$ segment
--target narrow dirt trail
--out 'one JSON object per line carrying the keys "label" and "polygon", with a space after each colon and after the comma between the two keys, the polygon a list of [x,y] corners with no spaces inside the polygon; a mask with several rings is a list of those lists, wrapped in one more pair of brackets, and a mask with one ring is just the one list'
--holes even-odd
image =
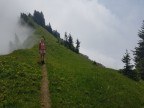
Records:
{"label": "narrow dirt trail", "polygon": [[48,84],[50,83],[48,82],[47,69],[45,63],[42,67],[42,76],[41,89],[41,108],[51,108],[51,105],[50,102],[51,104],[50,97]]}

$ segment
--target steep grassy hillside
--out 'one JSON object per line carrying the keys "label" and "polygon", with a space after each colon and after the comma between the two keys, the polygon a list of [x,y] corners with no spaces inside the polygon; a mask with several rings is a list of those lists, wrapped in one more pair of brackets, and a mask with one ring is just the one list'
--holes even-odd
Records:
{"label": "steep grassy hillside", "polygon": [[35,46],[34,48],[25,50],[21,50],[15,51],[11,54],[4,56],[0,56],[0,108],[39,108],[40,106],[40,91],[41,73],[41,67],[37,64],[38,56],[37,51],[36,53],[37,48]]}
{"label": "steep grassy hillside", "polygon": [[[52,108],[140,108],[144,107],[144,82],[136,82],[125,77],[120,74],[115,70],[105,68],[93,65],[91,62],[84,57],[73,52],[56,42],[58,41],[46,31],[40,27],[36,29],[35,35],[39,38],[42,36],[44,36],[46,40],[47,50],[46,58],[46,62],[48,73],[48,78],[50,83],[49,87],[50,91]],[[0,56],[0,107],[9,108],[40,108],[40,93],[41,71],[41,66],[37,63],[39,59],[38,48],[38,43],[33,48],[24,50],[20,50],[16,51],[11,54],[4,56]]]}
{"label": "steep grassy hillside", "polygon": [[144,107],[144,82],[136,82],[120,74],[115,70],[110,69],[97,66],[94,65],[88,60],[84,57],[73,52],[57,43],[56,39],[51,36],[46,32],[41,29],[41,30],[37,31],[37,33],[42,35],[45,36],[47,44],[47,61],[48,75],[50,82],[50,91],[52,103],[52,108],[139,108]]}

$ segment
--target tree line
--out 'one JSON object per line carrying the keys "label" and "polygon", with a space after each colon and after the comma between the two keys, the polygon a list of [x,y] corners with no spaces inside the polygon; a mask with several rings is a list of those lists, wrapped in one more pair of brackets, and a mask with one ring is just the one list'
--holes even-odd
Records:
{"label": "tree line", "polygon": [[80,43],[81,42],[77,39],[75,44],[76,44],[75,48],[74,45],[72,34],[71,36],[70,32],[68,36],[67,32],[65,32],[65,34],[63,42],[64,46],[68,48],[77,53],[79,53]]}
{"label": "tree line", "polygon": [[52,29],[50,22],[47,26],[45,23],[45,20],[43,12],[40,12],[35,10],[32,16],[30,13],[28,15],[24,13],[21,13],[20,18],[21,16],[21,20],[22,19],[32,27],[36,27],[33,25],[35,24],[31,22],[33,21],[29,21],[32,20],[38,24],[39,25],[43,27],[44,28],[56,38],[57,38],[58,42],[60,43],[71,50],[77,53],[79,53],[80,43],[81,42],[77,39],[75,44],[77,45],[75,47],[74,44],[73,38],[71,34],[67,35],[67,34],[66,32],[64,38],[66,39],[62,39],[60,36],[60,34],[57,30],[53,30],[53,27]]}
{"label": "tree line", "polygon": [[30,13],[28,15],[24,13],[21,13],[20,17],[27,23],[31,26],[34,27],[34,26],[31,20],[32,20],[38,24],[39,25],[46,29],[47,31],[57,38],[60,38],[60,33],[56,31],[58,30],[53,30],[50,23],[47,25],[45,24],[45,20],[43,12],[40,12],[35,10],[32,16]]}
{"label": "tree line", "polygon": [[138,36],[140,39],[138,42],[138,46],[134,48],[136,49],[133,51],[132,50],[134,57],[134,63],[136,64],[132,65],[131,63],[131,59],[130,54],[126,49],[126,52],[122,59],[122,61],[125,65],[124,64],[124,69],[121,70],[121,74],[122,73],[130,78],[138,81],[142,79],[143,81],[144,79],[144,20],[141,27],[141,28],[138,32]]}

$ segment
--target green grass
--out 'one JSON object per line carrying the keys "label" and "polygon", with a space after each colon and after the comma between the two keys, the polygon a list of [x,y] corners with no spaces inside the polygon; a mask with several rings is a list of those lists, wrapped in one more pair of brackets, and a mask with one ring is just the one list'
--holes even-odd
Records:
{"label": "green grass", "polygon": [[[115,70],[93,65],[91,61],[82,56],[71,51],[58,43],[56,39],[52,36],[45,30],[38,26],[35,33],[37,37],[44,36],[46,40],[47,49],[46,56],[46,62],[48,73],[48,78],[50,83],[49,85],[52,108],[140,108],[144,107],[144,81],[136,82],[120,74]],[[39,55],[38,54],[38,45],[35,45],[32,49],[20,50],[14,52],[14,53],[4,56],[0,56],[0,86],[1,84],[0,91],[0,107],[13,108],[35,108],[40,107],[40,93],[41,71],[41,67],[37,63]]]}
{"label": "green grass", "polygon": [[33,47],[32,49],[21,50],[15,51],[11,54],[3,56],[0,56],[0,108],[39,108],[40,106],[40,92],[41,74],[41,68],[38,64],[37,62],[39,56],[37,51],[36,53],[37,47]]}
{"label": "green grass", "polygon": [[[143,81],[139,82],[136,82],[118,73],[118,71],[93,65],[89,60],[82,56],[72,52],[68,49],[64,47],[57,43],[57,42],[53,37],[49,36],[48,35],[47,42],[47,65],[49,77],[50,85],[50,91],[52,103],[52,108],[139,108],[144,107],[144,83]],[[43,34],[43,35],[47,36],[48,34],[47,33]]]}
{"label": "green grass", "polygon": [[52,103],[52,108],[140,108],[144,107],[144,81],[136,82],[120,74],[115,70],[93,65],[91,61],[87,60],[86,58],[71,51],[58,43],[56,39],[51,36],[50,35],[50,34],[46,32],[41,29],[37,33],[45,36],[47,45],[47,53],[46,57],[47,63],[46,63],[48,70],[48,76],[50,83],[50,91]]}

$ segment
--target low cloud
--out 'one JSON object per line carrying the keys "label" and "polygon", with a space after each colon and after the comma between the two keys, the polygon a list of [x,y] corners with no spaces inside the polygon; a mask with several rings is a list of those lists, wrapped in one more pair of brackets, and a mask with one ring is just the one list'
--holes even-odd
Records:
{"label": "low cloud", "polygon": [[26,40],[30,37],[31,37],[34,31],[35,30],[29,27],[29,26],[25,24],[26,25],[21,25],[20,20],[20,12],[22,11],[18,10],[21,7],[17,6],[18,2],[15,1],[15,0],[10,3],[9,2],[11,1],[7,0],[3,0],[1,1],[0,2],[0,18],[1,16],[0,23],[0,55],[7,54],[13,51],[14,50],[25,48],[27,48],[30,46],[27,46],[29,44],[30,45],[28,42],[26,46]]}
{"label": "low cloud", "polygon": [[[20,49],[30,48],[35,44],[35,40],[36,40],[33,34],[35,30],[29,26],[25,23],[24,22],[22,19],[19,19],[19,23],[18,21],[17,26],[15,33],[15,34],[12,35],[14,36],[13,41],[12,39],[9,43],[9,48],[8,53],[9,53],[15,50]],[[23,24],[21,24],[21,21],[23,21]]]}
{"label": "low cloud", "polygon": [[102,52],[101,54],[100,51],[88,49],[81,48],[81,53],[88,55],[89,55],[89,59],[93,60],[97,60],[97,62],[102,64],[107,67],[117,69],[122,67],[123,66],[122,62],[120,65],[119,62],[116,62],[120,59],[114,59],[113,57],[106,55],[105,56]]}
{"label": "low cloud", "polygon": [[74,39],[78,38],[81,42],[81,47],[80,51],[83,52],[96,61],[101,63],[108,67],[111,67],[117,69],[122,68],[123,66],[121,59],[126,49],[133,50],[137,43],[138,39],[137,32],[141,25],[143,18],[144,20],[144,15],[140,13],[142,13],[144,9],[143,5],[144,3],[142,0],[136,1],[132,0],[118,0],[120,1],[112,0],[111,1],[105,0],[41,0],[43,1],[37,0],[0,0],[0,18],[1,16],[0,25],[0,53],[5,52],[9,45],[9,41],[14,41],[15,37],[16,29],[15,25],[19,15],[21,11],[22,12],[28,13],[28,12],[32,13],[34,10],[43,11],[47,24],[50,22],[53,28],[58,30],[61,34],[61,37],[63,37],[65,32],[71,33]]}
{"label": "low cloud", "polygon": [[33,32],[34,34],[34,29],[33,29],[26,24],[25,25],[21,25],[19,17],[16,22],[11,22],[11,20],[4,20],[5,23],[3,23],[5,24],[0,26],[0,27],[2,31],[0,31],[0,37],[1,35],[0,39],[1,37],[0,42],[1,44],[0,49],[0,53],[1,55],[10,53],[11,52],[18,49],[22,49],[32,47],[33,44],[35,44],[31,42],[27,43],[29,42],[26,43],[26,40],[30,39],[30,37],[34,39]]}

